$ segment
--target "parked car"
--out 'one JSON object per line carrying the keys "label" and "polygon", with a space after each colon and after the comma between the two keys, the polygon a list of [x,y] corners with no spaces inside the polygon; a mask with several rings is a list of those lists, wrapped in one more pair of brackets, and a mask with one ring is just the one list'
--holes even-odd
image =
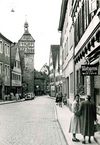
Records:
{"label": "parked car", "polygon": [[25,95],[25,100],[31,100],[35,98],[35,95],[32,93],[28,93],[26,94]]}

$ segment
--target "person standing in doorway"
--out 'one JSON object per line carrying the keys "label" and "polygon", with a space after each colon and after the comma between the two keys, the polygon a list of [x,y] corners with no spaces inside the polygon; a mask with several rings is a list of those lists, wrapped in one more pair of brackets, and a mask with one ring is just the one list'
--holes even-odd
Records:
{"label": "person standing in doorway", "polygon": [[81,133],[83,136],[84,140],[82,142],[84,145],[86,143],[85,138],[87,135],[89,137],[88,140],[89,143],[91,143],[91,136],[94,136],[94,121],[96,121],[96,108],[95,104],[91,101],[91,96],[89,95],[87,95],[85,101],[82,101],[80,106],[79,113],[81,116],[82,121],[81,124]]}
{"label": "person standing in doorway", "polygon": [[72,141],[77,142],[79,142],[79,139],[76,138],[76,134],[81,132],[80,131],[81,123],[80,125],[81,121],[79,115],[77,114],[79,110],[79,101],[80,97],[77,93],[77,95],[75,95],[75,99],[72,104],[72,113],[73,111],[72,116],[70,122],[69,132],[72,133]]}

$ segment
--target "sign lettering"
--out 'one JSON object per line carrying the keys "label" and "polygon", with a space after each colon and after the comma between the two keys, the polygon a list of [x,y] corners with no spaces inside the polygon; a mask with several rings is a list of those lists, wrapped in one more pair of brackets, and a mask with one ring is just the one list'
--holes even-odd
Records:
{"label": "sign lettering", "polygon": [[98,67],[94,65],[82,65],[81,68],[81,74],[84,75],[98,75]]}

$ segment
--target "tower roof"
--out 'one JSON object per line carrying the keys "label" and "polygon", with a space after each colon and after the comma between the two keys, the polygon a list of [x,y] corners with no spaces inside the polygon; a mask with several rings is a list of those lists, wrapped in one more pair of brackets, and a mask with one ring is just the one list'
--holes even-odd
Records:
{"label": "tower roof", "polygon": [[24,33],[19,41],[21,41],[26,42],[24,41],[28,42],[32,42],[31,41],[35,42],[35,41],[31,34],[29,33],[28,28],[29,26],[27,21],[25,21],[24,26]]}

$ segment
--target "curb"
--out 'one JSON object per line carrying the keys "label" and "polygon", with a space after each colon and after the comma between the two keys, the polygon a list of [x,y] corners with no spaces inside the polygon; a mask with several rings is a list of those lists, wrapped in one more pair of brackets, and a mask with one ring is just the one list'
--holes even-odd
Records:
{"label": "curb", "polygon": [[94,138],[95,142],[99,145],[100,145],[100,141],[98,141],[98,140],[95,136]]}
{"label": "curb", "polygon": [[67,145],[69,145],[67,141],[66,137],[64,133],[61,125],[59,121],[57,111],[56,104],[54,102],[55,108],[54,106],[55,112],[55,117],[59,125],[61,131],[65,140],[66,144]]}
{"label": "curb", "polygon": [[66,144],[67,145],[69,145],[66,138],[62,128],[60,123],[58,119],[57,120],[57,121],[60,127],[60,129],[64,137]]}
{"label": "curb", "polygon": [[17,101],[15,99],[14,101],[4,102],[0,102],[0,105],[2,105],[14,103],[23,102],[25,100],[21,100]]}
{"label": "curb", "polygon": [[100,145],[100,142],[94,137],[95,142],[99,145]]}

